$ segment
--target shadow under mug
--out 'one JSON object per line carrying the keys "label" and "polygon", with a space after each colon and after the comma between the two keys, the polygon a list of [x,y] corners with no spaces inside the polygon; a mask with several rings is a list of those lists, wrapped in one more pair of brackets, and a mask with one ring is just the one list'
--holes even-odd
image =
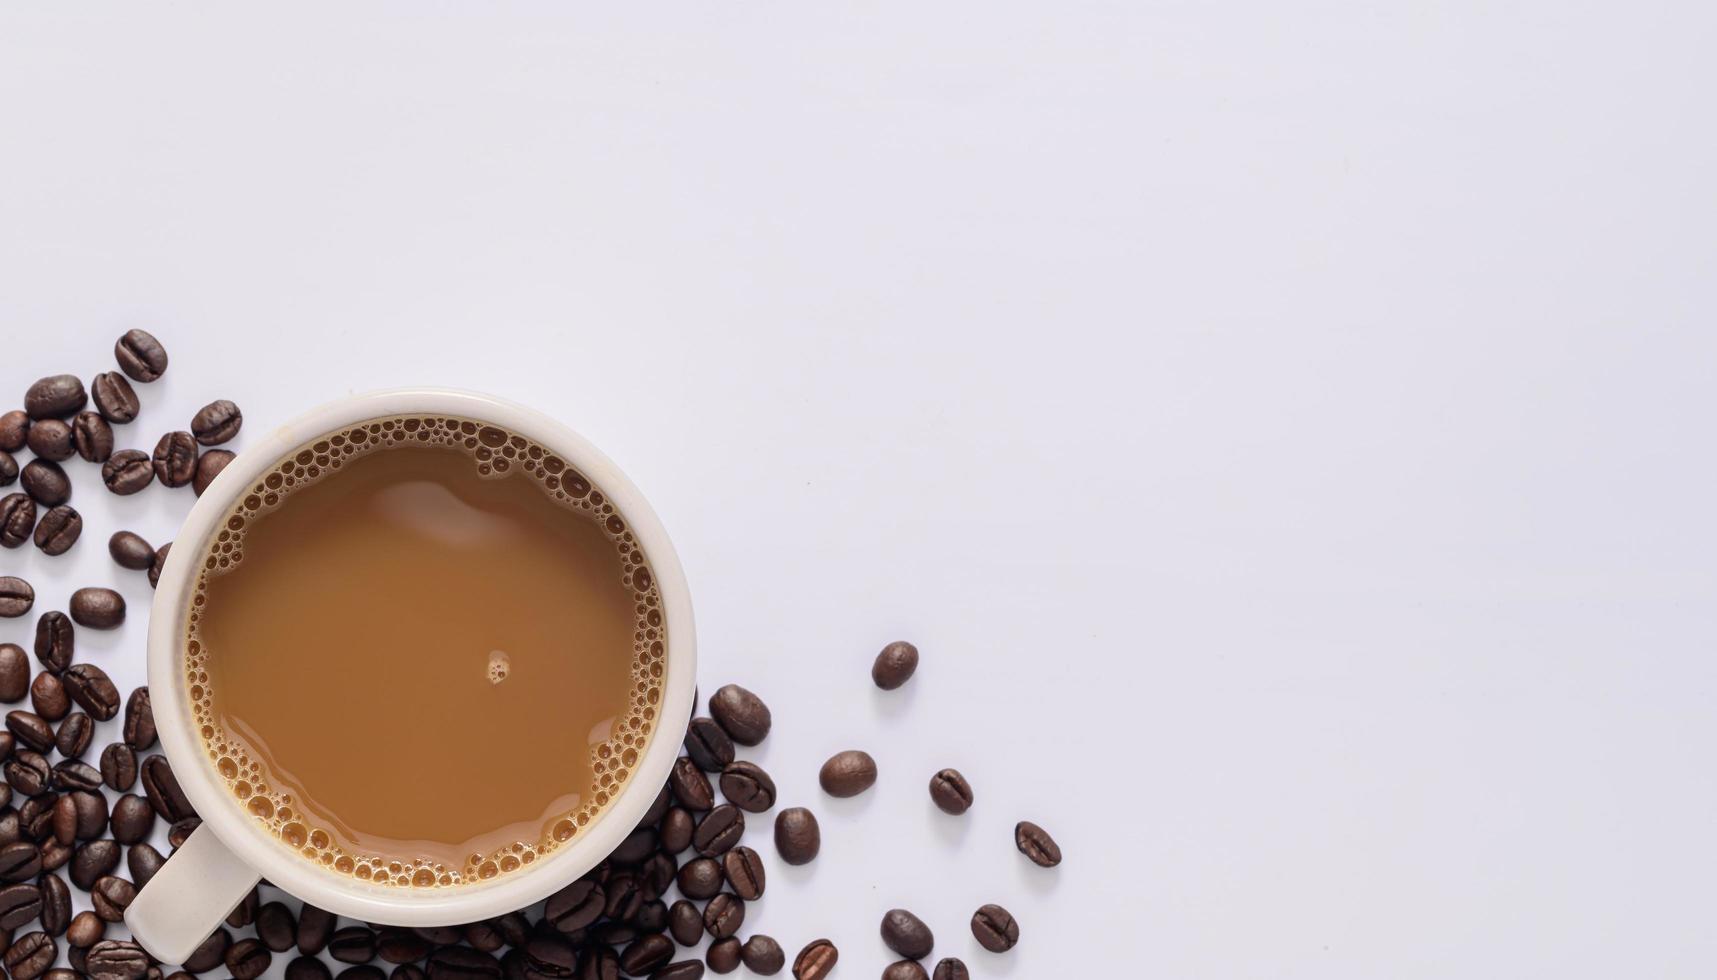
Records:
{"label": "shadow under mug", "polygon": [[[262,878],[313,906],[357,920],[384,925],[421,926],[463,924],[505,914],[540,901],[594,867],[633,830],[665,782],[683,739],[695,696],[695,639],[691,606],[683,572],[667,534],[639,491],[611,460],[570,429],[534,411],[486,395],[443,389],[406,389],[359,395],[330,403],[282,427],[237,456],[198,499],[168,556],[152,607],[148,643],[148,678],[159,737],[180,787],[203,821],[138,895],[124,917],[136,940],[162,963],[181,964]],[[666,619],[666,666],[661,702],[649,743],[618,797],[586,828],[532,865],[487,881],[444,887],[422,888],[378,885],[326,869],[304,858],[257,825],[223,784],[196,732],[183,671],[188,608],[199,564],[237,498],[286,456],[322,436],[362,422],[416,415],[442,415],[489,423],[531,440],[558,455],[601,489],[633,531],[652,568]]]}

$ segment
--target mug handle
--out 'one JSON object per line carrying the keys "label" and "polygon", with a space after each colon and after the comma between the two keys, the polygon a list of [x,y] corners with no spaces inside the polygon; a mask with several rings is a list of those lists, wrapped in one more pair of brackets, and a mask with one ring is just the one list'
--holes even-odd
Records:
{"label": "mug handle", "polygon": [[135,940],[154,958],[166,964],[182,964],[259,882],[261,875],[228,849],[207,825],[199,826],[137,894],[123,917]]}

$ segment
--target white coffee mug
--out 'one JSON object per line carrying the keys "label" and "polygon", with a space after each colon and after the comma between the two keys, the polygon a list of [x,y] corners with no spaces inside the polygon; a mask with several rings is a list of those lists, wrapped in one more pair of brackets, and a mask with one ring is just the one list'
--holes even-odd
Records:
{"label": "white coffee mug", "polygon": [[[372,923],[405,926],[451,925],[479,921],[529,906],[578,878],[610,853],[635,827],[660,790],[679,751],[693,707],[695,684],[695,640],[691,606],[683,572],[668,536],[642,495],[614,463],[570,429],[534,411],[485,395],[442,389],[409,389],[359,395],[328,404],[276,430],[238,455],[199,498],[176,540],[161,574],[152,609],[148,646],[148,677],[159,738],[182,790],[203,823],[138,894],[124,917],[136,940],[162,963],[181,964],[261,879],[329,912]],[[222,521],[242,493],[282,459],[314,439],[362,422],[409,415],[446,415],[490,423],[531,440],[561,457],[603,491],[636,535],[654,574],[666,619],[666,665],[661,708],[648,745],[617,799],[586,829],[531,866],[485,881],[446,887],[417,888],[379,885],[334,872],[304,858],[258,825],[228,791],[201,744],[185,687],[187,616],[197,568]]]}

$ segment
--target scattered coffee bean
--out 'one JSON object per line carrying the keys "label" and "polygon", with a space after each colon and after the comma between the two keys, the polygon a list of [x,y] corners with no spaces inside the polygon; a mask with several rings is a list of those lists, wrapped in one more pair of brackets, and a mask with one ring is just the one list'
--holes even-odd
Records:
{"label": "scattered coffee bean", "polygon": [[197,412],[191,421],[191,430],[197,442],[208,447],[227,442],[236,435],[242,424],[242,415],[237,405],[231,401],[222,399],[209,403]]}
{"label": "scattered coffee bean", "polygon": [[676,902],[668,910],[668,930],[674,941],[683,946],[694,946],[701,940],[703,932],[701,913],[691,901],[681,900]]}
{"label": "scattered coffee bean", "polygon": [[1057,866],[1061,861],[1061,852],[1057,843],[1043,828],[1029,821],[1022,821],[1016,824],[1014,834],[1016,847],[1034,863],[1045,868]]}
{"label": "scattered coffee bean", "polygon": [[896,641],[885,646],[875,659],[871,673],[875,685],[884,690],[894,690],[904,685],[914,674],[919,662],[919,652],[913,644],[903,641]]}
{"label": "scattered coffee bean", "polygon": [[125,743],[113,743],[103,750],[99,763],[104,783],[110,788],[119,792],[129,791],[135,783],[138,773],[135,752]]}
{"label": "scattered coffee bean", "polygon": [[167,370],[168,358],[166,350],[154,336],[141,329],[133,329],[122,335],[116,343],[114,351],[116,359],[126,375],[135,381],[146,383],[156,381]]}
{"label": "scattered coffee bean", "polygon": [[73,841],[87,841],[99,838],[106,829],[109,816],[108,804],[105,796],[97,791],[74,791],[61,798],[71,801],[74,818]]}
{"label": "scattered coffee bean", "polygon": [[57,943],[43,931],[36,931],[25,934],[14,941],[4,954],[3,963],[8,974],[15,980],[35,980],[52,967],[58,956]]}
{"label": "scattered coffee bean", "polygon": [[232,945],[231,935],[224,929],[217,929],[196,948],[183,965],[188,972],[195,973],[203,973],[223,964],[227,951]]}
{"label": "scattered coffee bean", "polygon": [[721,774],[720,785],[722,792],[729,802],[746,812],[759,813],[767,811],[775,805],[777,793],[773,779],[760,767],[748,761],[736,761],[727,766]]}
{"label": "scattered coffee bean", "polygon": [[92,906],[98,915],[110,923],[118,923],[123,921],[125,911],[134,899],[136,892],[135,886],[125,879],[109,874],[97,880],[91,891]]}
{"label": "scattered coffee bean", "polygon": [[95,629],[107,630],[116,628],[123,623],[126,611],[125,600],[116,590],[99,587],[85,587],[74,591],[70,601],[70,614],[77,625]]}
{"label": "scattered coffee bean", "polygon": [[118,372],[102,372],[92,379],[90,391],[96,410],[108,423],[125,424],[134,420],[140,410],[139,400],[128,380]]}
{"label": "scattered coffee bean", "polygon": [[377,936],[377,956],[384,961],[396,965],[419,962],[429,955],[432,945],[428,940],[414,932],[403,929],[382,929]]}
{"label": "scattered coffee bean", "polygon": [[43,930],[51,936],[65,935],[74,914],[70,890],[62,877],[48,872],[38,879],[38,886],[42,900],[40,920]]}
{"label": "scattered coffee bean", "polygon": [[716,857],[728,852],[741,838],[744,831],[744,815],[738,808],[728,804],[723,804],[710,811],[698,824],[694,832],[693,844],[698,853],[706,857]]}
{"label": "scattered coffee bean", "polygon": [[778,942],[768,935],[756,934],[749,938],[743,945],[741,954],[744,964],[748,970],[759,975],[770,976],[779,972],[785,965],[784,952]]}
{"label": "scattered coffee bean", "polygon": [[31,422],[27,413],[22,410],[12,410],[0,415],[0,451],[11,453],[19,451],[27,445],[27,435]]}
{"label": "scattered coffee bean", "polygon": [[508,944],[498,928],[490,921],[468,924],[463,931],[463,940],[474,948],[491,953],[498,951]]}
{"label": "scattered coffee bean", "polygon": [[710,970],[718,974],[728,974],[738,969],[742,958],[740,941],[734,937],[729,937],[711,944],[706,953],[705,961]]}
{"label": "scattered coffee bean", "polygon": [[650,975],[650,980],[699,980],[705,972],[704,964],[694,960],[674,962]]}
{"label": "scattered coffee bean", "polygon": [[17,548],[30,539],[36,522],[37,510],[35,502],[27,494],[14,492],[0,499],[0,547]]}
{"label": "scattered coffee bean", "polygon": [[370,965],[357,965],[345,969],[336,975],[335,980],[387,980],[387,975],[380,968]]}
{"label": "scattered coffee bean", "polygon": [[670,772],[670,784],[675,798],[688,809],[695,811],[706,811],[714,808],[714,793],[707,777],[689,757],[682,756],[676,759]]}
{"label": "scattered coffee bean", "polygon": [[27,440],[27,447],[42,461],[64,462],[77,453],[74,432],[72,425],[58,419],[46,419],[34,423],[30,429]]}
{"label": "scattered coffee bean", "polygon": [[168,542],[157,549],[152,563],[148,571],[148,579],[152,588],[158,585],[159,578],[167,561],[172,544],[172,542]]}
{"label": "scattered coffee bean", "polygon": [[601,885],[587,878],[577,880],[550,896],[544,910],[545,920],[562,933],[571,933],[587,928],[601,916],[606,904],[606,895]]}
{"label": "scattered coffee bean", "polygon": [[934,938],[931,930],[925,923],[910,911],[897,908],[887,911],[881,921],[880,932],[884,943],[897,954],[908,959],[921,959],[930,953],[934,945]]}
{"label": "scattered coffee bean", "polygon": [[578,974],[578,980],[618,980],[620,974],[617,956],[612,949],[598,947],[588,952]]}
{"label": "scattered coffee bean", "polygon": [[470,948],[455,946],[444,946],[436,949],[429,955],[426,972],[430,980],[498,980],[501,976],[500,964],[495,958]]}
{"label": "scattered coffee bean", "polygon": [[41,871],[41,856],[36,844],[26,841],[17,841],[0,847],[0,881],[9,882],[24,882],[37,876]]}
{"label": "scattered coffee bean", "polygon": [[[104,670],[92,664],[78,663],[66,668],[60,676],[69,698],[98,721],[107,721],[116,716],[121,705],[118,691]],[[153,756],[145,766],[144,772],[147,779],[150,764],[157,764],[165,769],[167,764],[164,756]],[[185,815],[191,813],[187,807]]]}
{"label": "scattered coffee bean", "polygon": [[0,887],[0,930],[13,930],[38,918],[41,913],[43,901],[40,888],[34,883],[20,882]]}
{"label": "scattered coffee bean", "polygon": [[609,860],[618,864],[629,865],[640,864],[657,850],[656,832],[650,827],[641,827],[635,830],[622,841],[609,856]]}
{"label": "scattered coffee bean", "polygon": [[766,883],[765,867],[759,854],[750,847],[741,845],[729,850],[722,858],[723,869],[728,884],[739,897],[746,901],[756,901],[764,894]]}
{"label": "scattered coffee bean", "polygon": [[973,792],[969,783],[961,773],[954,769],[948,768],[939,771],[931,779],[929,785],[930,796],[937,807],[946,813],[953,815],[964,814],[973,803]]}
{"label": "scattered coffee bean", "polygon": [[724,892],[715,896],[704,908],[703,921],[706,930],[713,939],[724,939],[735,935],[743,923],[745,915],[745,906],[743,901],[733,894]]}
{"label": "scattered coffee bean", "polygon": [[72,491],[70,480],[62,467],[49,458],[33,459],[22,468],[20,475],[21,488],[43,508],[51,508],[65,503],[70,499]]}
{"label": "scattered coffee bean", "polygon": [[768,734],[772,723],[771,712],[758,696],[739,685],[729,684],[717,690],[709,702],[710,713],[735,742],[742,745],[753,746],[760,744]]}
{"label": "scattered coffee bean", "polygon": [[73,917],[66,933],[67,944],[73,947],[86,949],[93,946],[103,938],[107,924],[92,912],[87,910],[78,913]]}
{"label": "scattered coffee bean", "polygon": [[1019,937],[1019,927],[1012,915],[1002,906],[987,903],[975,912],[971,920],[971,931],[981,946],[992,952],[1004,952],[1013,948]]}
{"label": "scattered coffee bean", "polygon": [[111,820],[114,839],[123,844],[133,844],[146,840],[153,829],[156,814],[147,800],[134,794],[124,794],[113,805]]}
{"label": "scattered coffee bean", "polygon": [[658,852],[645,862],[641,871],[641,889],[647,902],[652,902],[661,897],[674,882],[678,868],[677,861],[670,855]]}
{"label": "scattered coffee bean", "polygon": [[641,907],[645,900],[637,876],[629,872],[611,874],[605,887],[607,899],[603,912],[608,918],[614,920],[624,920],[631,919]]}
{"label": "scattered coffee bean", "polygon": [[53,788],[63,791],[77,790],[96,791],[102,786],[102,780],[99,771],[78,759],[65,759],[54,765],[51,784]]}
{"label": "scattered coffee bean", "polygon": [[734,760],[735,750],[733,741],[714,719],[700,716],[690,722],[684,743],[688,755],[705,772],[720,772]]}
{"label": "scattered coffee bean", "polygon": [[139,842],[127,849],[126,862],[133,881],[139,889],[144,888],[165,863],[165,858],[151,844]]}
{"label": "scattered coffee bean", "polygon": [[9,618],[16,618],[27,614],[33,606],[35,595],[33,587],[24,579],[13,576],[0,576],[0,617]]}
{"label": "scattered coffee bean", "polygon": [[20,471],[18,462],[10,452],[0,449],[0,487],[8,486],[17,480]]}
{"label": "scattered coffee bean", "polygon": [[82,520],[78,512],[66,504],[51,508],[43,514],[35,529],[33,539],[38,549],[51,556],[57,556],[69,550],[81,534]]}
{"label": "scattered coffee bean", "polygon": [[60,724],[56,733],[55,747],[62,757],[70,759],[80,758],[88,748],[94,733],[94,722],[83,712],[71,712]]}
{"label": "scattered coffee bean", "polygon": [[622,972],[634,977],[644,976],[668,964],[674,956],[674,945],[663,935],[653,934],[642,937],[625,948],[619,955],[619,966]]}
{"label": "scattered coffee bean", "polygon": [[75,632],[72,622],[63,612],[50,611],[42,614],[37,621],[34,647],[36,656],[45,669],[56,674],[62,672],[71,664],[75,651]]}
{"label": "scattered coffee bean", "polygon": [[147,798],[162,819],[172,822],[180,821],[196,815],[190,803],[183,793],[166,757],[162,755],[151,755],[143,762],[141,768],[141,778]]}
{"label": "scattered coffee bean", "polygon": [[658,836],[659,844],[664,852],[671,855],[677,855],[690,847],[695,824],[690,812],[681,807],[675,806],[670,809],[662,819]]}
{"label": "scattered coffee bean", "polygon": [[157,743],[157,734],[149,690],[146,686],[134,689],[127,700],[122,731],[125,743],[137,751],[145,751]]}
{"label": "scattered coffee bean", "polygon": [[679,869],[677,880],[681,892],[688,898],[695,900],[703,900],[711,898],[720,892],[724,878],[723,871],[719,862],[710,857],[700,857],[689,862]]}
{"label": "scattered coffee bean", "polygon": [[123,496],[134,494],[148,486],[154,479],[154,468],[149,456],[139,450],[125,449],[114,452],[102,466],[101,477],[104,485],[113,494]]}
{"label": "scattered coffee bean", "polygon": [[122,567],[131,570],[147,570],[154,560],[154,548],[142,537],[130,531],[115,532],[109,540],[109,552],[114,561]]}
{"label": "scattered coffee bean", "polygon": [[874,760],[869,754],[859,750],[846,750],[836,754],[824,763],[819,773],[819,782],[825,793],[838,798],[847,798],[858,795],[873,786],[877,777],[877,768]]}
{"label": "scattered coffee bean", "polygon": [[0,768],[8,785],[17,793],[27,797],[37,796],[47,791],[51,783],[53,772],[51,767],[43,756],[31,750],[20,748]]}
{"label": "scattered coffee bean", "polygon": [[780,811],[775,821],[774,836],[777,849],[783,859],[790,865],[804,865],[815,859],[820,851],[820,829],[813,813],[806,808],[795,807]]}
{"label": "scattered coffee bean", "polygon": [[160,438],[151,457],[155,478],[164,485],[170,487],[180,487],[190,484],[194,478],[198,451],[196,442],[192,434],[181,430],[167,433]]}
{"label": "scattered coffee bean", "polygon": [[522,949],[527,972],[533,976],[547,978],[572,978],[578,963],[578,952],[570,942],[558,935],[546,934],[530,938]]}
{"label": "scattered coffee bean", "polygon": [[88,842],[74,849],[71,865],[70,877],[73,884],[84,891],[92,889],[98,880],[114,871],[118,866],[121,856],[119,845],[111,840],[102,839]]}
{"label": "scattered coffee bean", "polygon": [[827,939],[816,939],[804,947],[795,959],[792,968],[795,980],[822,980],[832,972],[837,962],[839,953],[834,943]]}
{"label": "scattered coffee bean", "polygon": [[376,936],[372,930],[361,926],[352,926],[335,930],[326,947],[331,957],[341,962],[357,964],[367,963],[375,958],[376,948]]}
{"label": "scattered coffee bean", "polygon": [[314,906],[304,905],[300,910],[297,926],[296,943],[298,951],[305,956],[315,956],[328,946],[336,924],[336,917],[331,913]]}
{"label": "scattered coffee bean", "polygon": [[89,949],[86,962],[87,972],[96,980],[141,980],[148,973],[152,961],[146,952],[134,942],[119,940],[102,940]]}
{"label": "scattered coffee bean", "polygon": [[891,964],[883,969],[882,980],[929,980],[929,976],[921,964],[914,960],[906,959]]}
{"label": "scattered coffee bean", "polygon": [[110,458],[114,448],[114,434],[108,421],[96,412],[87,411],[78,413],[72,424],[71,431],[74,449],[80,458],[89,462],[104,462]]}
{"label": "scattered coffee bean", "polygon": [[200,497],[208,487],[236,456],[227,450],[210,450],[200,454],[192,484],[194,493]]}
{"label": "scattered coffee bean", "polygon": [[83,408],[87,401],[87,395],[81,380],[74,375],[62,374],[41,378],[28,388],[25,395],[25,411],[33,423],[44,419],[68,417]]}
{"label": "scattered coffee bean", "polygon": [[22,648],[14,644],[0,644],[0,702],[14,703],[22,699],[27,692],[30,675],[30,669],[27,658]]}
{"label": "scattered coffee bean", "polygon": [[328,967],[317,958],[308,956],[299,956],[290,961],[287,965],[284,972],[285,980],[332,980],[332,975]]}

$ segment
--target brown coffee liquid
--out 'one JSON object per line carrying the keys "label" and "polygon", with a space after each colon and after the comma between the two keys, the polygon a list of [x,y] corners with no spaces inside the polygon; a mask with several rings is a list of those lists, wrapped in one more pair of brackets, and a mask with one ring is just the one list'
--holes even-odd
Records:
{"label": "brown coffee liquid", "polygon": [[655,729],[666,633],[654,579],[631,531],[599,489],[542,447],[497,428],[458,418],[422,417],[372,421],[317,440],[274,467],[234,509],[208,551],[191,602],[186,664],[188,689],[209,757],[242,806],[285,845],[340,873],[391,885],[451,886],[514,871],[571,839],[616,797]]}

